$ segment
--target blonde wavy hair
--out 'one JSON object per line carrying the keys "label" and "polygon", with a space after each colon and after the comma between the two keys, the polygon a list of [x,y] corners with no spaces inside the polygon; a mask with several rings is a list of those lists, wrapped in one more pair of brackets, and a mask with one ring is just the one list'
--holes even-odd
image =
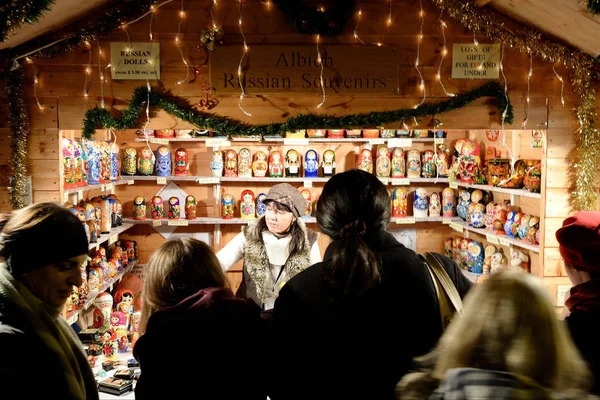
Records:
{"label": "blonde wavy hair", "polygon": [[513,270],[504,270],[494,274],[487,280],[473,289],[465,299],[463,313],[452,322],[441,339],[435,352],[438,358],[433,373],[433,377],[442,380],[447,371],[454,368],[476,368],[509,372],[547,388],[560,392],[584,392],[589,389],[591,380],[590,372],[574,344],[563,322],[558,319],[555,309],[546,290],[539,279],[525,272]]}
{"label": "blonde wavy hair", "polygon": [[145,270],[145,275],[142,293],[142,314],[140,322],[140,334],[145,333],[148,320],[153,313],[166,307],[172,306],[203,289],[211,287],[230,288],[229,282],[219,263],[212,249],[205,243],[193,238],[176,238],[166,242],[153,253]]}

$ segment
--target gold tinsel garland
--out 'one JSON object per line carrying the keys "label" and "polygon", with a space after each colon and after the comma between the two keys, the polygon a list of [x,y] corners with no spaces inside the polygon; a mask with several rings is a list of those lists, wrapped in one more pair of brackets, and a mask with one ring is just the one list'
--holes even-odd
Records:
{"label": "gold tinsel garland", "polygon": [[11,141],[13,178],[12,185],[9,189],[10,199],[11,205],[15,210],[27,206],[26,197],[27,190],[26,186],[27,166],[27,139],[30,132],[29,117],[26,103],[24,99],[23,91],[24,73],[22,66],[15,61],[9,71],[6,85],[6,89],[9,105],[9,121],[11,126],[12,136]]}
{"label": "gold tinsel garland", "polygon": [[541,57],[544,61],[562,63],[573,70],[571,79],[578,99],[578,104],[574,111],[580,126],[575,135],[575,146],[569,155],[570,205],[574,211],[587,210],[595,210],[597,206],[597,194],[594,187],[597,175],[597,166],[600,162],[600,132],[595,126],[596,113],[594,111],[596,96],[593,80],[590,72],[594,62],[592,57],[578,50],[544,39],[539,31],[529,28],[524,28],[516,33],[503,26],[501,15],[487,8],[477,7],[474,0],[431,0],[437,7],[444,10],[454,19],[460,22],[464,26],[506,46]]}

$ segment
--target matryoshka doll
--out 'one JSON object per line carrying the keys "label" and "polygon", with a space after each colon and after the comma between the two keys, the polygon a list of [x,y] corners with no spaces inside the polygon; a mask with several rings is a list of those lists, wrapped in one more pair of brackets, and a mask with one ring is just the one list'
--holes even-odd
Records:
{"label": "matryoshka doll", "polygon": [[480,148],[479,144],[476,141],[467,139],[462,145],[460,153],[459,169],[460,181],[464,183],[475,183],[476,176],[481,167]]}
{"label": "matryoshka doll", "polygon": [[274,150],[270,152],[269,159],[269,164],[268,168],[270,177],[283,177],[283,158],[281,152],[278,150]]}
{"label": "matryoshka doll", "polygon": [[83,142],[86,149],[88,168],[88,184],[100,184],[100,160],[99,149],[96,144],[96,140],[90,140],[84,139]]}
{"label": "matryoshka doll", "polygon": [[306,200],[307,204],[305,211],[303,216],[308,217],[312,216],[312,203],[311,198],[312,200],[311,191],[305,188],[300,191],[302,196]]}
{"label": "matryoshka doll", "polygon": [[137,170],[137,150],[130,147],[125,149],[123,153],[122,168],[122,173],[126,175],[135,175]]}
{"label": "matryoshka doll", "polygon": [[151,218],[155,220],[162,220],[164,217],[164,206],[162,197],[158,196],[154,196],[152,199],[151,204]]}
{"label": "matryoshka doll", "polygon": [[467,219],[468,207],[470,203],[470,201],[471,193],[466,189],[462,189],[460,190],[459,191],[459,195],[457,207],[457,213],[460,218],[466,221]]}
{"label": "matryoshka doll", "polygon": [[250,190],[244,190],[241,195],[240,209],[241,219],[254,219],[256,214],[255,205],[255,198],[254,193]]}
{"label": "matryoshka doll", "polygon": [[475,208],[475,205],[480,203],[479,202],[483,199],[483,194],[481,190],[477,189],[476,188],[471,194],[470,202],[467,209],[467,216],[466,220],[467,224],[472,225],[471,218]]}
{"label": "matryoshka doll", "polygon": [[391,161],[391,178],[404,178],[406,175],[405,163],[404,152],[402,148],[398,147],[393,150]]}
{"label": "matryoshka doll", "polygon": [[187,149],[183,148],[179,148],[175,151],[174,166],[174,176],[189,176],[189,157]]}
{"label": "matryoshka doll", "polygon": [[452,250],[453,239],[451,238],[447,238],[444,242],[444,255],[447,257],[452,259],[453,255]]}
{"label": "matryoshka doll", "polygon": [[407,216],[407,198],[408,196],[407,189],[402,187],[397,187],[392,193],[392,217],[397,218],[402,218]]}
{"label": "matryoshka doll", "polygon": [[120,148],[116,142],[112,142],[110,145],[111,166],[110,169],[110,180],[113,182],[118,181],[120,178],[121,165],[120,164]]}
{"label": "matryoshka doll", "polygon": [[165,129],[163,130],[156,130],[155,135],[156,138],[175,138],[175,131],[172,129]]}
{"label": "matryoshka doll", "polygon": [[407,178],[421,178],[421,156],[419,150],[412,149],[407,152],[406,167]]}
{"label": "matryoshka doll", "polygon": [[517,211],[512,211],[507,214],[507,219],[504,225],[504,230],[506,235],[510,238],[514,238],[512,228],[515,222],[515,218],[518,213]]}
{"label": "matryoshka doll", "polygon": [[223,173],[223,155],[221,151],[217,150],[215,150],[214,152],[213,150],[212,160],[210,164],[210,168],[212,173],[212,176],[217,177],[221,177]]}
{"label": "matryoshka doll", "polygon": [[246,148],[242,148],[239,152],[238,157],[238,177],[252,177],[252,155],[250,149]]}
{"label": "matryoshka doll", "polygon": [[456,217],[456,194],[453,188],[447,188],[443,189],[442,194],[442,216],[447,218]]}
{"label": "matryoshka doll", "polygon": [[427,190],[423,188],[417,188],[414,193],[413,210],[413,217],[427,217],[428,211],[428,199]]}
{"label": "matryoshka doll", "polygon": [[431,150],[425,150],[421,155],[421,176],[425,178],[432,178],[436,176],[436,164],[434,159],[435,153]]}
{"label": "matryoshka doll", "polygon": [[322,158],[322,165],[323,176],[326,177],[332,176],[336,173],[336,169],[335,152],[329,149],[324,152]]}
{"label": "matryoshka doll", "polygon": [[76,187],[75,182],[75,162],[74,149],[73,142],[68,139],[62,139],[63,168],[63,185],[64,189],[71,189]]}
{"label": "matryoshka doll", "polygon": [[179,219],[180,217],[180,202],[178,197],[174,196],[169,198],[169,200],[168,219]]}
{"label": "matryoshka doll", "polygon": [[307,132],[307,136],[310,138],[322,138],[326,136],[326,130],[324,129],[308,129]]}
{"label": "matryoshka doll", "polygon": [[144,197],[140,196],[136,196],[133,201],[133,212],[134,220],[145,220],[146,218],[146,202]]}
{"label": "matryoshka doll", "polygon": [[263,151],[257,151],[254,156],[254,160],[252,166],[253,173],[255,177],[265,177],[268,169],[267,154]]}
{"label": "matryoshka doll", "polygon": [[100,200],[101,212],[101,234],[109,234],[112,226],[112,212],[111,208],[110,199],[105,197]]}
{"label": "matryoshka doll", "polygon": [[238,174],[238,169],[237,154],[234,150],[230,149],[225,151],[224,155],[225,161],[224,167],[225,171],[224,176],[227,177],[236,177]]}
{"label": "matryoshka doll", "polygon": [[529,220],[528,227],[526,235],[526,240],[530,243],[535,245],[539,244],[536,238],[536,234],[539,229],[539,225],[540,219],[536,216],[532,216]]}
{"label": "matryoshka doll", "polygon": [[429,199],[429,216],[432,217],[440,217],[441,215],[441,205],[440,196],[438,192],[432,192]]}
{"label": "matryoshka doll", "polygon": [[327,130],[327,137],[337,139],[344,138],[344,134],[345,130],[343,129],[331,129]]}
{"label": "matryoshka doll", "polygon": [[154,155],[149,148],[143,148],[140,153],[140,157],[138,158],[137,171],[138,175],[146,175],[144,176],[152,175],[154,170]]}
{"label": "matryoshka doll", "polygon": [[227,193],[226,193],[222,195],[221,204],[221,214],[223,219],[230,219],[234,218],[234,200],[233,196]]}
{"label": "matryoshka doll", "polygon": [[358,158],[357,168],[364,171],[369,173],[373,173],[373,160],[372,153],[370,149],[365,148],[360,151]]}
{"label": "matryoshka doll", "polygon": [[100,151],[100,160],[101,164],[100,175],[100,183],[110,183],[111,165],[111,150],[109,142],[99,141]]}
{"label": "matryoshka doll", "polygon": [[377,150],[376,167],[376,175],[379,177],[389,177],[391,172],[390,159],[390,152],[388,148],[384,146],[380,146]]}
{"label": "matryoshka doll", "polygon": [[171,176],[171,162],[170,149],[166,146],[163,145],[158,147],[156,151],[156,176]]}
{"label": "matryoshka doll", "polygon": [[192,220],[196,219],[197,215],[197,203],[195,197],[192,195],[188,195],[187,197],[186,195],[184,210],[185,208],[185,218],[188,220]]}
{"label": "matryoshka doll", "polygon": [[444,144],[438,145],[438,150],[436,154],[436,162],[437,174],[441,177],[448,177],[448,171],[450,164],[450,154],[448,150]]}
{"label": "matryoshka doll", "polygon": [[293,149],[291,149],[286,152],[285,167],[285,173],[286,177],[298,177],[300,172],[300,166],[301,162],[300,157],[297,151]]}
{"label": "matryoshka doll", "polygon": [[[84,166],[83,163],[83,154],[81,146],[79,142],[73,140],[72,145],[73,143],[74,159],[75,163],[74,168],[74,176],[75,186],[78,187],[84,186],[86,183],[84,182],[83,173]],[[118,162],[118,154],[117,156],[117,164]],[[118,170],[117,175],[118,177]]]}
{"label": "matryoshka doll", "polygon": [[112,311],[113,297],[107,292],[101,292],[95,299],[93,303],[102,315],[100,326],[93,325],[99,328],[102,333],[109,329],[110,325],[110,315]]}
{"label": "matryoshka doll", "polygon": [[311,149],[306,152],[305,157],[304,177],[318,177],[318,169],[319,165],[318,154],[315,150]]}
{"label": "matryoshka doll", "polygon": [[484,254],[484,250],[483,245],[479,242],[475,241],[471,241],[468,245],[467,250],[469,254],[469,259],[467,269],[471,272],[475,274],[480,274],[483,272]]}
{"label": "matryoshka doll", "polygon": [[264,203],[265,198],[266,200],[266,195],[265,193],[261,193],[257,196],[256,201],[256,213],[258,218],[262,217],[266,212],[266,206]]}
{"label": "matryoshka doll", "polygon": [[95,209],[94,205],[88,202],[84,206],[86,223],[90,232],[90,238],[89,243],[97,243],[97,238]]}

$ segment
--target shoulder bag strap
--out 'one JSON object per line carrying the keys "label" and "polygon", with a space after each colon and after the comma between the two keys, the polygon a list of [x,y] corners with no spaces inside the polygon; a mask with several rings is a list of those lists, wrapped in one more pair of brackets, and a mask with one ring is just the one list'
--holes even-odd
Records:
{"label": "shoulder bag strap", "polygon": [[462,300],[453,282],[450,278],[439,259],[429,252],[425,252],[422,256],[433,271],[435,276],[443,288],[445,293],[448,297],[457,313],[462,313]]}

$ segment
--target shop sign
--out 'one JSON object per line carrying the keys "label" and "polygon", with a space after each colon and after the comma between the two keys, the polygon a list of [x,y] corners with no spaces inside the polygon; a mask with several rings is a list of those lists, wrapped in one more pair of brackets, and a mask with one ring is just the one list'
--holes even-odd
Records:
{"label": "shop sign", "polygon": [[452,79],[499,79],[500,54],[500,44],[480,44],[476,45],[471,42],[466,44],[453,44],[452,61]]}
{"label": "shop sign", "polygon": [[[251,46],[240,67],[242,84],[247,94],[278,93],[321,93],[321,63],[323,67],[323,85],[327,94],[362,94],[385,93],[394,94],[398,93],[398,51],[393,47],[349,46],[339,45],[329,46],[319,45],[320,59],[315,45],[276,46],[268,45]],[[219,93],[240,93],[241,87],[238,78],[238,70],[244,49],[240,46],[219,46],[210,56],[210,72],[211,86]]]}
{"label": "shop sign", "polygon": [[145,80],[147,79],[156,80],[160,79],[160,44],[157,42],[110,42],[111,60],[111,79],[141,79]]}

